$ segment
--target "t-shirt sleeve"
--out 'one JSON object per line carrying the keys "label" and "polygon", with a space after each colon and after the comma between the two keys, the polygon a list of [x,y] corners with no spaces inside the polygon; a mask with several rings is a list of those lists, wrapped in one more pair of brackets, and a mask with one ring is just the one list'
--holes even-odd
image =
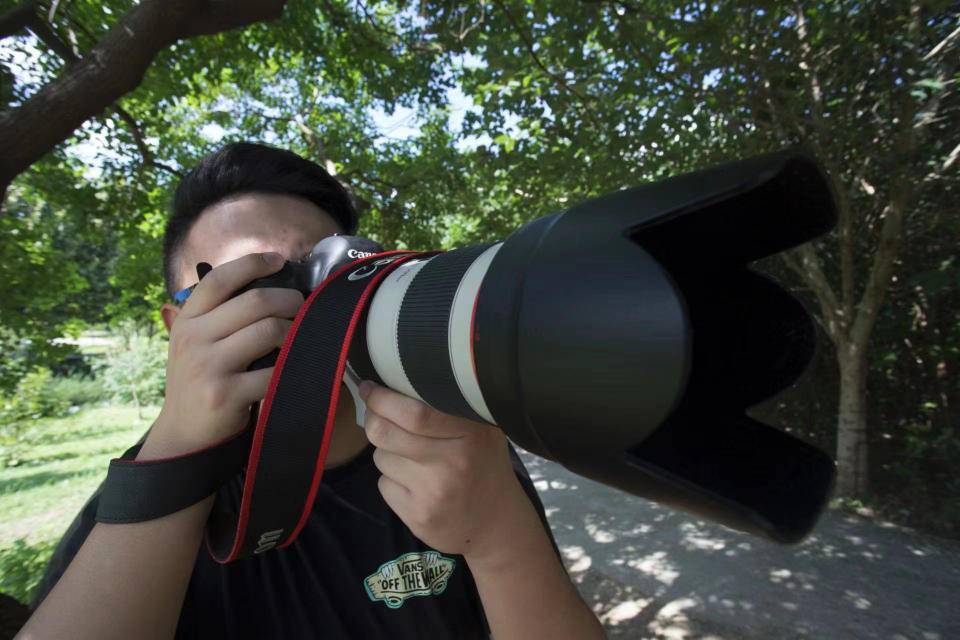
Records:
{"label": "t-shirt sleeve", "polygon": [[533,505],[542,523],[553,548],[557,556],[562,562],[562,558],[546,516],[544,507],[540,498],[526,468],[512,444],[508,444],[510,456],[515,470],[522,487]]}
{"label": "t-shirt sleeve", "polygon": [[46,567],[43,577],[37,588],[30,607],[35,610],[43,601],[59,580],[80,548],[83,544],[96,523],[95,519],[99,497],[103,488],[101,484],[74,519],[58,544]]}

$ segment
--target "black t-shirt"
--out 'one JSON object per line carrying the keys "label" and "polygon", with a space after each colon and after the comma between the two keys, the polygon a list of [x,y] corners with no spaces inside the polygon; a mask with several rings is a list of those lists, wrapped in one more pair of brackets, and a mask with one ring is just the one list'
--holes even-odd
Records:
{"label": "black t-shirt", "polygon": [[[380,474],[372,462],[373,446],[368,446],[354,461],[325,471],[312,514],[297,539],[291,546],[224,565],[217,564],[201,547],[184,601],[177,631],[177,638],[351,638],[400,640],[406,638],[488,638],[488,630],[473,578],[463,558],[433,550],[417,539],[382,499],[376,484]],[[37,605],[49,593],[93,527],[98,491],[73,522],[50,561],[36,597]],[[549,534],[543,506],[522,463],[511,446],[510,454],[519,478]],[[238,507],[243,484],[239,476],[222,488],[220,499],[233,500]]]}

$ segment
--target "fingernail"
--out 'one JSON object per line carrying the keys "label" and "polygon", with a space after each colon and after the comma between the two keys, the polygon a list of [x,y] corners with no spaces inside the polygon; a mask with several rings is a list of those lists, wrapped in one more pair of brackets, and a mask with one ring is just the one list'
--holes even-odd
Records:
{"label": "fingernail", "polygon": [[262,253],[262,259],[268,264],[275,267],[281,265],[284,261],[283,257],[280,253],[273,252]]}
{"label": "fingernail", "polygon": [[362,399],[366,400],[369,395],[375,386],[373,382],[369,381],[362,381],[358,386],[358,391]]}

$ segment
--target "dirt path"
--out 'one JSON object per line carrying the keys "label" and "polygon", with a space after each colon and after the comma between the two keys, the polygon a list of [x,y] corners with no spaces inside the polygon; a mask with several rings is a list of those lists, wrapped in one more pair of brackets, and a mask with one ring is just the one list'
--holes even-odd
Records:
{"label": "dirt path", "polygon": [[586,599],[604,622],[611,638],[726,639],[951,640],[960,638],[960,545],[926,538],[894,526],[878,524],[853,516],[829,511],[811,536],[798,546],[783,547],[695,519],[576,476],[557,465],[523,452],[523,459],[537,485],[557,541],[565,555],[569,571]]}

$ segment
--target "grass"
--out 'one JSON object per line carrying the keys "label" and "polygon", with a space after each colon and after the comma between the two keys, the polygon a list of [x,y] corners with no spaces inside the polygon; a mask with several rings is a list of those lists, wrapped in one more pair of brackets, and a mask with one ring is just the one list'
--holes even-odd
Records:
{"label": "grass", "polygon": [[120,406],[94,407],[90,406],[69,417],[36,420],[27,426],[14,449],[9,448],[0,455],[0,522],[0,590],[26,603],[41,576],[47,560],[67,527],[105,475],[109,460],[136,442],[151,423],[159,408],[144,409],[140,418],[136,407]]}

